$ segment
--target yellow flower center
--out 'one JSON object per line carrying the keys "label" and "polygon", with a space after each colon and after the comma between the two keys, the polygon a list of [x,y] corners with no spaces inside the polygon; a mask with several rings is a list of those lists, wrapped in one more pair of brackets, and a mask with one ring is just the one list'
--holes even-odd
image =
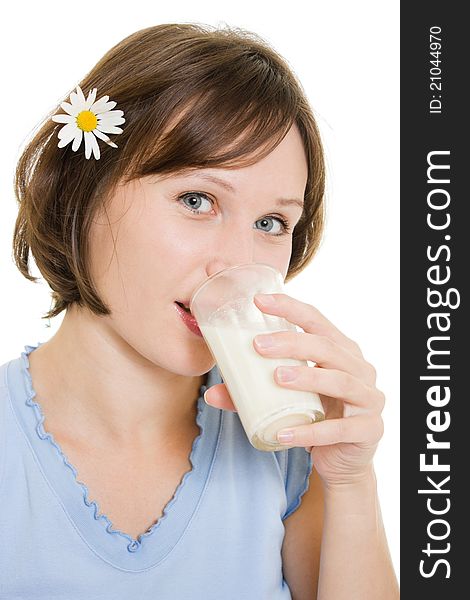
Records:
{"label": "yellow flower center", "polygon": [[86,110],[79,113],[76,118],[77,126],[82,130],[86,132],[92,131],[96,128],[97,124],[97,118],[95,114],[88,110]]}

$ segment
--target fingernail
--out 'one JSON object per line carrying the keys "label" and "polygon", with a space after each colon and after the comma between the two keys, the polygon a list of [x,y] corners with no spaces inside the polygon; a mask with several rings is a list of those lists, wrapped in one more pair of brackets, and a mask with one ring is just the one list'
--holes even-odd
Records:
{"label": "fingernail", "polygon": [[294,432],[291,430],[283,430],[279,432],[278,431],[277,437],[278,441],[282,444],[286,444],[292,442],[294,438]]}
{"label": "fingernail", "polygon": [[208,393],[208,391],[207,389],[204,393],[204,400],[206,403],[207,405],[208,403],[206,398],[206,394]]}
{"label": "fingernail", "polygon": [[261,348],[267,348],[272,347],[275,345],[275,341],[272,335],[257,335],[255,338],[255,344]]}
{"label": "fingernail", "polygon": [[258,300],[263,304],[267,306],[270,306],[275,304],[276,300],[273,296],[274,295],[264,294],[256,294],[255,296],[257,300]]}
{"label": "fingernail", "polygon": [[292,381],[297,377],[297,370],[289,367],[278,367],[276,371],[278,379],[283,382],[287,382]]}

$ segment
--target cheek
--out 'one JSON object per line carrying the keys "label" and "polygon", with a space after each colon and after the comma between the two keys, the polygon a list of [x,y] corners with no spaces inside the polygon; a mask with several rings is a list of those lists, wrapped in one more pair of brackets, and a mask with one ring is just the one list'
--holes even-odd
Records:
{"label": "cheek", "polygon": [[291,244],[285,244],[283,245],[266,247],[266,245],[263,246],[256,256],[255,261],[268,264],[277,269],[281,273],[283,281],[286,278],[291,257]]}
{"label": "cheek", "polygon": [[161,218],[155,225],[148,223],[140,227],[139,233],[128,237],[127,249],[129,253],[133,255],[135,265],[146,266],[152,271],[158,272],[165,280],[177,280],[181,288],[182,279],[190,275],[201,263],[210,252],[210,242],[204,233],[202,227],[198,229],[193,225],[186,223],[170,214],[165,220]]}
{"label": "cheek", "polygon": [[122,219],[95,220],[90,236],[90,247],[92,276],[103,299],[116,308],[124,302],[135,305],[156,294],[166,299],[173,289],[180,290],[185,281],[201,263],[202,257],[210,255],[207,237],[193,227],[172,215],[152,215],[150,210],[146,215],[137,210],[133,215],[131,208]]}

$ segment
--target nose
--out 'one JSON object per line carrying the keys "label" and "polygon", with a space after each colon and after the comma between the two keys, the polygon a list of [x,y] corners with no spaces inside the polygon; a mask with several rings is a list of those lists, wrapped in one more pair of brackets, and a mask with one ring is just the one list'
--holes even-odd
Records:
{"label": "nose", "polygon": [[218,258],[214,258],[206,267],[206,272],[208,277],[213,275],[224,269],[243,264],[249,264],[256,261],[250,260],[241,260],[243,259],[228,262]]}
{"label": "nose", "polygon": [[218,258],[216,258],[209,263],[206,268],[206,272],[208,277],[209,277],[222,270],[232,265],[227,264],[226,262]]}
{"label": "nose", "polygon": [[208,277],[213,275],[224,269],[238,265],[245,264],[249,264],[255,262],[254,249],[254,241],[252,237],[242,240],[240,236],[233,236],[230,241],[227,236],[220,244],[220,248],[216,249],[217,255],[212,257],[206,264],[206,272]]}

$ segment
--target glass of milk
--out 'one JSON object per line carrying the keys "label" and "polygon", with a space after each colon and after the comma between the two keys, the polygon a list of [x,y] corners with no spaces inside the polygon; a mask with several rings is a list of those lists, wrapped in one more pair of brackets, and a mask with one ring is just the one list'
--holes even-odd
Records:
{"label": "glass of milk", "polygon": [[270,265],[259,263],[250,263],[225,269],[211,276],[194,291],[190,303],[190,309],[217,364],[250,442],[256,449],[267,451],[284,450],[292,446],[279,444],[276,433],[283,428],[308,424],[324,419],[324,411],[318,393],[288,389],[278,385],[274,379],[274,372],[277,366],[308,366],[308,362],[289,358],[267,358],[256,351],[253,344],[254,337],[259,334],[289,330],[298,331],[295,325],[280,317],[266,314],[259,310],[254,302],[254,295],[260,293],[284,293],[284,285],[281,273]]}

